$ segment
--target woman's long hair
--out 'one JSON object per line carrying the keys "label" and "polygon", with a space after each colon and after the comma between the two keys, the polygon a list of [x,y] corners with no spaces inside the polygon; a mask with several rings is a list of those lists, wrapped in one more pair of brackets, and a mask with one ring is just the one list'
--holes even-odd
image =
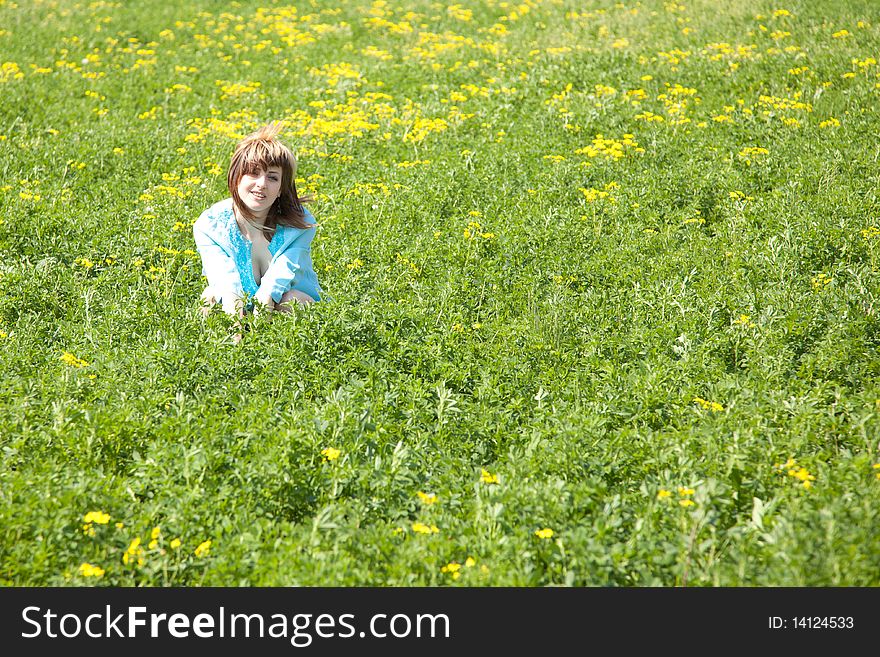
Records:
{"label": "woman's long hair", "polygon": [[[277,122],[265,126],[242,139],[236,147],[228,170],[227,181],[235,209],[244,220],[259,228],[269,237],[273,234],[277,225],[307,228],[313,226],[306,221],[303,203],[313,200],[310,196],[299,197],[295,185],[296,160],[293,154],[277,137],[282,128],[282,124]],[[257,218],[243,202],[238,192],[238,184],[244,175],[265,171],[274,165],[282,169],[281,193],[270,208],[264,224],[260,226],[253,223]]]}

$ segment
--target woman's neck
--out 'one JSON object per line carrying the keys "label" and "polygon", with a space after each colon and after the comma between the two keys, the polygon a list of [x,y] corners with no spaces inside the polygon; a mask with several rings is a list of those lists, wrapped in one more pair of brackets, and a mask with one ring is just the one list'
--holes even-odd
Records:
{"label": "woman's neck", "polygon": [[264,227],[268,214],[268,210],[261,215],[254,215],[252,219],[244,216],[237,207],[233,206],[235,218],[243,227],[248,226],[258,228]]}
{"label": "woman's neck", "polygon": [[252,242],[258,241],[262,238],[268,241],[264,226],[265,218],[258,217],[254,220],[250,220],[241,215],[237,208],[234,208],[234,217],[240,233],[247,241]]}

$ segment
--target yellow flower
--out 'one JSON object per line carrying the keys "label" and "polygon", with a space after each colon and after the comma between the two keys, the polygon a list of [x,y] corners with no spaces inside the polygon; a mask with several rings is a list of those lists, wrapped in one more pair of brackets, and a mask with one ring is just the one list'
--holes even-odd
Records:
{"label": "yellow flower", "polygon": [[324,457],[326,461],[333,461],[339,458],[341,453],[338,449],[331,447],[327,447],[320,452]]}
{"label": "yellow flower", "polygon": [[741,314],[738,319],[733,322],[734,325],[738,325],[743,326],[747,328],[755,328],[756,326],[751,320],[750,316],[745,314]]}
{"label": "yellow flower", "polygon": [[682,507],[688,507],[696,505],[694,504],[696,503],[692,500],[688,499],[683,499],[679,501],[679,503]]}
{"label": "yellow flower", "polygon": [[543,539],[550,539],[554,535],[554,531],[549,528],[545,528],[534,531],[534,533],[538,538]]}
{"label": "yellow flower", "polygon": [[657,494],[657,499],[665,499],[670,497],[671,496],[671,492],[665,489],[660,489]]}
{"label": "yellow flower", "polygon": [[815,481],[815,476],[811,475],[803,466],[790,469],[787,474],[800,481],[804,487],[809,489],[812,485],[812,481]]}
{"label": "yellow flower", "polygon": [[695,493],[694,489],[690,488],[678,487],[678,494],[684,497],[687,496],[691,496]]}
{"label": "yellow flower", "polygon": [[416,494],[422,502],[427,505],[431,505],[435,503],[438,499],[436,495],[432,493],[428,494],[420,491]]}
{"label": "yellow flower", "polygon": [[815,276],[811,278],[811,284],[813,289],[820,290],[832,282],[833,278],[823,272],[821,272]]}
{"label": "yellow flower", "polygon": [[475,559],[471,557],[468,557],[465,562],[465,567],[469,568],[474,566],[476,563]]}
{"label": "yellow flower", "polygon": [[799,480],[805,489],[810,489],[816,479],[806,468],[799,466],[793,458],[789,458],[784,464],[774,464],[774,468],[780,472]]}
{"label": "yellow flower", "polygon": [[86,513],[83,519],[87,523],[107,524],[110,519],[109,515],[100,511],[94,511]]}
{"label": "yellow flower", "polygon": [[459,579],[460,575],[461,564],[455,562],[451,562],[445,566],[441,567],[441,572],[450,574],[453,579]]}
{"label": "yellow flower", "polygon": [[61,361],[70,366],[78,368],[89,366],[88,362],[82,359],[78,358],[69,352],[64,351],[60,359]]}
{"label": "yellow flower", "polygon": [[102,568],[93,565],[87,562],[83,562],[79,568],[80,574],[85,577],[94,577],[99,578],[103,576],[105,572]]}
{"label": "yellow flower", "polygon": [[719,412],[725,409],[720,403],[716,402],[711,402],[706,400],[699,397],[694,397],[693,402],[697,403],[705,410],[710,410],[714,412]]}
{"label": "yellow flower", "polygon": [[490,473],[486,469],[481,469],[481,475],[480,482],[488,484],[498,484],[499,482],[498,476]]}
{"label": "yellow flower", "polygon": [[[745,163],[751,164],[752,160],[758,156],[764,156],[769,154],[769,150],[761,147],[746,147],[737,154],[747,162]],[[779,108],[787,108],[787,106]]]}
{"label": "yellow flower", "polygon": [[412,524],[412,530],[417,533],[425,534],[429,534],[438,533],[439,529],[434,525],[429,526],[424,524],[420,522],[416,522]]}
{"label": "yellow flower", "polygon": [[181,540],[178,538],[174,538],[170,543],[170,547],[175,550],[179,548],[181,544]]}
{"label": "yellow flower", "polygon": [[123,555],[123,563],[127,565],[131,563],[135,563],[139,566],[143,565],[144,560],[143,557],[143,548],[140,547],[141,541],[140,537],[135,537],[131,542],[129,546]]}
{"label": "yellow flower", "polygon": [[208,554],[212,544],[212,540],[207,540],[198,545],[194,552],[195,556],[202,557]]}

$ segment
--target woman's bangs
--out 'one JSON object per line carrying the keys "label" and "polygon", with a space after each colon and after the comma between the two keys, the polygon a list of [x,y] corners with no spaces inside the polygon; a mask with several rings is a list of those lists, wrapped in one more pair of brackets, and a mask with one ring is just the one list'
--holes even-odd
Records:
{"label": "woman's bangs", "polygon": [[277,142],[271,142],[257,141],[250,145],[245,152],[242,164],[243,172],[250,174],[255,172],[268,170],[269,167],[276,166],[284,170],[286,166],[291,166],[291,159],[289,153],[285,147]]}

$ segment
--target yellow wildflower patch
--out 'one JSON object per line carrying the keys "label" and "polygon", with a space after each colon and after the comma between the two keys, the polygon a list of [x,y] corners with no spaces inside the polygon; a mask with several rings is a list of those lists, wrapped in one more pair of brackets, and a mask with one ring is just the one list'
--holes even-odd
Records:
{"label": "yellow wildflower patch", "polygon": [[625,134],[622,139],[606,138],[601,134],[596,134],[590,145],[584,147],[576,150],[574,153],[584,155],[589,158],[595,158],[600,157],[612,160],[618,160],[624,158],[628,149],[631,152],[641,153],[645,152],[644,148],[639,147],[632,134]]}
{"label": "yellow wildflower patch", "polygon": [[833,278],[825,273],[821,272],[815,276],[811,278],[811,284],[814,290],[821,290],[832,282]]}
{"label": "yellow wildflower patch", "polygon": [[480,479],[481,483],[490,484],[499,484],[499,479],[497,475],[491,473],[485,469],[481,469],[481,474]]}
{"label": "yellow wildflower patch", "polygon": [[747,147],[738,152],[738,156],[744,160],[748,164],[757,159],[769,155],[769,150],[762,147]]}
{"label": "yellow wildflower patch", "polygon": [[756,328],[756,323],[752,322],[750,316],[745,314],[741,314],[737,319],[733,321],[733,324],[737,326],[741,326],[745,328]]}
{"label": "yellow wildflower patch", "polygon": [[693,402],[698,404],[705,410],[709,410],[715,412],[719,412],[724,410],[723,405],[717,402],[712,401],[708,401],[699,397],[694,397]]}
{"label": "yellow wildflower patch", "polygon": [[460,578],[462,565],[456,562],[451,562],[441,568],[441,572],[445,573],[450,575],[454,580]]}
{"label": "yellow wildflower patch", "polygon": [[85,562],[80,565],[79,569],[79,573],[84,577],[91,577],[100,578],[105,574],[105,570],[97,566],[91,564],[87,562]]}
{"label": "yellow wildflower patch", "polygon": [[809,472],[805,467],[798,465],[794,458],[789,458],[784,464],[774,464],[774,468],[779,472],[799,481],[803,488],[808,489],[812,488],[814,482],[817,478]]}
{"label": "yellow wildflower patch", "polygon": [[109,522],[110,518],[109,514],[99,511],[92,511],[85,514],[83,518],[84,522],[88,523],[105,524]]}
{"label": "yellow wildflower patch", "polygon": [[616,203],[616,198],[611,195],[611,192],[615,189],[619,188],[619,184],[615,182],[610,182],[605,185],[603,189],[589,188],[579,188],[588,203],[593,203],[598,200],[606,200],[610,203]]}
{"label": "yellow wildflower patch", "polygon": [[61,361],[70,366],[78,368],[86,367],[90,365],[90,363],[83,359],[81,359],[69,352],[65,351],[60,358]]}
{"label": "yellow wildflower patch", "polygon": [[342,452],[338,449],[333,447],[327,447],[322,450],[321,453],[325,460],[326,461],[333,461],[338,459]]}
{"label": "yellow wildflower patch", "polygon": [[139,537],[135,537],[130,543],[123,555],[122,559],[124,564],[131,565],[142,566],[144,562],[143,553],[143,549],[141,546],[141,540]]}

